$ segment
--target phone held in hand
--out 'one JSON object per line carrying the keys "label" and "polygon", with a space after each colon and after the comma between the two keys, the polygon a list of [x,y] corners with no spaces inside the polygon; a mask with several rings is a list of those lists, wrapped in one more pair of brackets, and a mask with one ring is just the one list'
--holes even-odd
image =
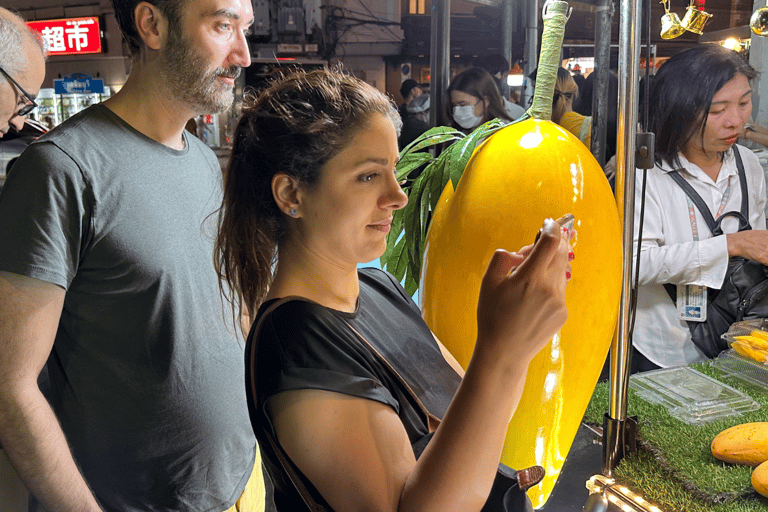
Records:
{"label": "phone held in hand", "polygon": [[[573,229],[575,218],[573,214],[568,213],[555,220],[560,226],[562,228],[566,228],[570,231]],[[542,230],[540,229],[536,236],[534,243],[538,241],[541,235]]]}

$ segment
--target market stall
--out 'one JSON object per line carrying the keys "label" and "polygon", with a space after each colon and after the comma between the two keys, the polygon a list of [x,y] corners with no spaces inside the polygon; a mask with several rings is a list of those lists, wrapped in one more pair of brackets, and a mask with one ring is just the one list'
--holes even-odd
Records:
{"label": "market stall", "polygon": [[[599,434],[603,448],[602,466],[581,481],[590,492],[585,511],[767,510],[768,502],[751,490],[752,467],[719,462],[709,449],[717,433],[739,423],[767,420],[765,376],[744,381],[732,367],[745,361],[728,351],[717,361],[629,379],[631,331],[635,168],[653,166],[652,137],[637,133],[641,4],[636,0],[621,1],[621,41],[619,55],[619,111],[616,196],[601,197],[604,177],[599,166],[593,175],[593,159],[576,150],[567,134],[557,132],[534,105],[523,120],[506,127],[489,124],[466,136],[447,129],[431,130],[402,153],[398,171],[403,178],[416,169],[424,168],[418,179],[406,185],[410,200],[408,207],[396,215],[383,263],[411,291],[420,290],[425,320],[463,365],[472,353],[474,313],[469,297],[475,298],[481,269],[496,246],[519,247],[531,241],[530,235],[543,217],[574,213],[577,218],[574,272],[590,283],[582,289],[575,280],[569,286],[571,316],[567,325],[535,359],[519,411],[514,418],[502,460],[515,468],[535,464],[545,466],[549,477],[528,492],[535,505],[544,509],[560,474],[567,478],[567,456],[581,419],[581,399],[587,398],[585,421]],[[546,69],[547,12],[567,20],[566,2],[546,1],[542,55],[535,89],[542,105],[552,102],[551,90],[537,80],[551,71]],[[664,30],[700,32],[708,17],[703,2],[694,4],[682,20],[671,18]],[[602,362],[612,334],[610,383],[594,386],[598,371],[587,360]],[[707,405],[721,414],[696,417],[696,408]],[[438,144],[449,146],[437,158],[423,150]],[[602,295],[613,283],[622,284],[615,297]],[[514,206],[515,222],[510,222],[503,214]],[[618,219],[619,233],[615,239],[610,219]],[[530,439],[520,434],[538,426],[535,437]],[[621,247],[621,256],[614,262],[612,249]],[[618,212],[597,209],[616,204]],[[600,273],[592,274],[599,261]]]}

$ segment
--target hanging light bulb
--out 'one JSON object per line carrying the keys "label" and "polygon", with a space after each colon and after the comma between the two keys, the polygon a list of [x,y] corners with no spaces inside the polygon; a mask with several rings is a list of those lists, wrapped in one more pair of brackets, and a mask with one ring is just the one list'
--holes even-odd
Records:
{"label": "hanging light bulb", "polygon": [[672,39],[678,37],[686,31],[682,26],[678,15],[669,11],[669,0],[661,0],[665,10],[665,14],[661,18],[661,29],[660,34],[663,39]]}
{"label": "hanging light bulb", "polygon": [[752,31],[756,34],[760,36],[768,36],[768,5],[763,7],[759,8],[752,14],[750,21],[750,27]]}
{"label": "hanging light bulb", "polygon": [[681,24],[684,29],[699,35],[703,34],[703,28],[712,16],[712,15],[704,11],[705,5],[704,0],[697,0],[696,3],[692,0],[690,5],[689,5],[681,23]]}
{"label": "hanging light bulb", "polygon": [[739,40],[733,37],[731,37],[722,42],[722,46],[731,50],[738,51],[740,51],[742,48],[741,44]]}

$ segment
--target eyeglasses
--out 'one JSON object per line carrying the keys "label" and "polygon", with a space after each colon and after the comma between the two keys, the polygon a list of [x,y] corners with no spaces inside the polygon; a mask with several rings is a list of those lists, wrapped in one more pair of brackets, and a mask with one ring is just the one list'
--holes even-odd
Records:
{"label": "eyeglasses", "polygon": [[29,93],[28,93],[0,66],[0,72],[20,91],[22,95],[28,102],[22,107],[14,115],[14,117],[19,116],[24,116],[26,115],[39,105],[36,102]]}

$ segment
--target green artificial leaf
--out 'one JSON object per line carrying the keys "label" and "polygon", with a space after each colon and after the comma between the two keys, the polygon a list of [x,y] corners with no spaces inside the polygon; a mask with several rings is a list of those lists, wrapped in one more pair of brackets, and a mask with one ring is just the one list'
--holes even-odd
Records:
{"label": "green artificial leaf", "polygon": [[401,157],[405,154],[419,151],[425,148],[451,141],[452,140],[459,140],[463,138],[465,134],[453,128],[440,126],[430,129],[412,142],[401,151]]}
{"label": "green artificial leaf", "polygon": [[396,245],[396,249],[393,253],[394,260],[393,261],[393,266],[388,269],[398,281],[402,281],[405,276],[407,267],[407,255],[404,249],[406,241],[405,237],[403,236]]}
{"label": "green artificial leaf", "polygon": [[[403,283],[407,293],[412,295],[417,291],[421,276],[421,270],[429,224],[447,183],[451,180],[455,189],[467,164],[479,142],[502,128],[504,124],[496,119],[482,125],[468,135],[448,127],[436,127],[427,131],[402,150],[395,171],[399,182],[415,170],[423,166],[422,172],[411,182],[404,184],[403,189],[409,199],[405,208],[395,211],[390,232],[387,237],[387,248],[381,259],[382,267]],[[450,143],[436,158],[426,150]]]}
{"label": "green artificial leaf", "polygon": [[403,180],[414,170],[435,158],[429,153],[419,152],[421,153],[409,153],[403,156],[398,163],[396,170],[396,178],[399,182]]}

